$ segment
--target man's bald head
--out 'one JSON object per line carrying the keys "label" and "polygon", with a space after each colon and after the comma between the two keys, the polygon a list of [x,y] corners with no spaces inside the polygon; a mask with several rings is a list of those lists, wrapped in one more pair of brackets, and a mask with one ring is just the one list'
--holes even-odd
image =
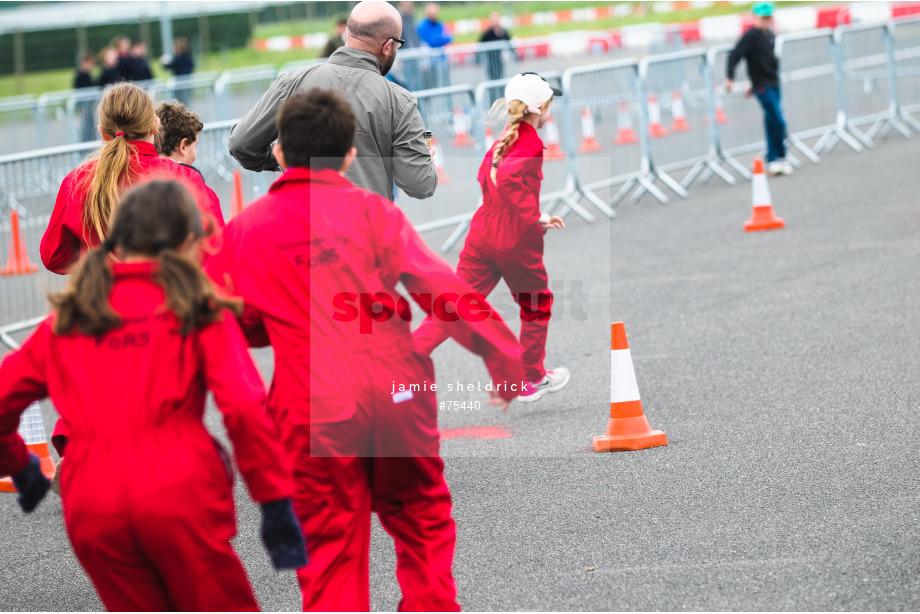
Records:
{"label": "man's bald head", "polygon": [[388,38],[401,36],[402,20],[398,11],[387,2],[380,0],[364,0],[356,5],[348,18],[347,27],[348,34],[366,43],[382,43]]}

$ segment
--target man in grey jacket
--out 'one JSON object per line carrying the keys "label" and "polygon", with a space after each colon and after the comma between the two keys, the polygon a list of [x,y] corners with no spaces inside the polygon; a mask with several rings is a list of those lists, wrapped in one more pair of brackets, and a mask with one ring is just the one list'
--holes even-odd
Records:
{"label": "man in grey jacket", "polygon": [[335,51],[325,63],[291,71],[278,77],[259,101],[230,131],[229,152],[245,168],[256,171],[280,169],[270,150],[278,135],[275,124],[275,115],[290,95],[300,90],[316,88],[333,88],[339,90],[354,109],[358,120],[355,142],[357,157],[345,175],[352,183],[392,200],[394,183],[410,197],[422,199],[431,197],[437,185],[437,172],[424,139],[425,128],[414,95],[384,78],[395,60],[397,50],[402,44],[402,20],[398,11],[386,2],[364,1],[355,6],[348,19],[344,46]]}

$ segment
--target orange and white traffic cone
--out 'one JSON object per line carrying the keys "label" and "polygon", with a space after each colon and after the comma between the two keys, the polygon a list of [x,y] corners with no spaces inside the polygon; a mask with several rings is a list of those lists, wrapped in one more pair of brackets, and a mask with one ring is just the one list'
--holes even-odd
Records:
{"label": "orange and white traffic cone", "polygon": [[629,451],[668,445],[665,433],[659,430],[652,430],[648,421],[644,414],[623,322],[616,322],[612,324],[611,367],[611,392],[610,417],[605,435],[593,438],[593,449],[597,452]]}
{"label": "orange and white traffic cone", "polygon": [[233,170],[234,186],[234,190],[231,194],[231,218],[236,217],[242,210],[244,206],[243,201],[243,195],[241,174],[239,170]]}
{"label": "orange and white traffic cone", "polygon": [[487,125],[485,128],[485,144],[486,150],[490,149],[496,140],[493,134],[491,127]]}
{"label": "orange and white traffic cone", "polygon": [[583,136],[583,140],[579,148],[579,153],[598,152],[602,150],[601,146],[596,138],[595,131],[594,116],[592,111],[589,107],[585,106],[582,111],[581,118],[581,123]]}
{"label": "orange and white traffic cone", "polygon": [[657,95],[650,93],[648,97],[649,133],[652,138],[660,138],[666,136],[667,134],[661,123],[660,108]]}
{"label": "orange and white traffic cone", "polygon": [[463,109],[459,107],[455,107],[453,113],[453,120],[454,138],[451,144],[455,148],[466,148],[473,147],[475,143],[469,136],[469,121],[467,116]]}
{"label": "orange and white traffic cone", "polygon": [[446,185],[450,183],[450,178],[446,173],[444,166],[444,159],[435,137],[432,137],[431,144],[432,160],[436,168],[438,179],[438,183],[441,185]]}
{"label": "orange and white traffic cone", "polygon": [[8,259],[6,266],[0,268],[0,277],[5,276],[15,276],[32,274],[38,272],[38,266],[30,261],[27,254],[24,238],[20,230],[18,212],[14,211],[11,212],[11,240]]}
{"label": "orange and white traffic cone", "polygon": [[552,161],[564,159],[565,156],[560,147],[559,142],[559,133],[552,116],[550,116],[545,123],[546,135],[546,148],[544,152],[544,160]]}
{"label": "orange and white traffic cone", "polygon": [[673,122],[671,128],[672,132],[686,132],[691,130],[687,122],[681,93],[679,90],[675,90],[672,94],[672,106],[671,106]]}
{"label": "orange and white traffic cone", "polygon": [[752,191],[752,201],[753,207],[751,219],[744,224],[745,232],[763,231],[783,228],[785,224],[783,219],[777,217],[772,207],[771,198],[764,169],[763,159],[755,158],[753,166]]}
{"label": "orange and white traffic cone", "polygon": [[[28,449],[40,458],[42,472],[49,480],[53,479],[56,471],[55,463],[51,457],[43,422],[40,407],[38,403],[33,402],[22,415],[18,432],[25,442]],[[17,492],[10,478],[2,478],[0,482],[0,492]]]}
{"label": "orange and white traffic cone", "polygon": [[715,101],[715,112],[717,124],[722,125],[727,124],[728,122],[724,109],[723,98],[723,90],[721,86],[716,86]]}
{"label": "orange and white traffic cone", "polygon": [[618,134],[614,144],[621,145],[638,143],[638,138],[633,127],[630,105],[629,101],[620,101],[618,104],[618,113],[617,117],[618,127]]}

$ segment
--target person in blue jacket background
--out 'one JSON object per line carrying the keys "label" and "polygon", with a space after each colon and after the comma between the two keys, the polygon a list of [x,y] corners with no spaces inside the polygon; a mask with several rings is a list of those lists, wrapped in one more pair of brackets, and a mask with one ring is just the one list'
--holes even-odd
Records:
{"label": "person in blue jacket background", "polygon": [[[453,39],[443,23],[439,21],[439,4],[430,1],[425,7],[425,18],[418,23],[417,28],[418,36],[424,44],[433,49],[440,49],[451,43]],[[450,86],[449,68],[446,54],[442,53],[433,55],[425,77],[425,89]]]}

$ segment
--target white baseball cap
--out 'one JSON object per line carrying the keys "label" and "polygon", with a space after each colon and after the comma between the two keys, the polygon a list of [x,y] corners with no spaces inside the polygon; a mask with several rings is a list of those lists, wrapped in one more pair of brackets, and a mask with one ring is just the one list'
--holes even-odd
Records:
{"label": "white baseball cap", "polygon": [[562,96],[563,92],[559,89],[553,87],[542,77],[536,73],[528,72],[513,76],[505,86],[505,101],[518,100],[526,103],[528,113],[541,114],[540,107],[554,96]]}

